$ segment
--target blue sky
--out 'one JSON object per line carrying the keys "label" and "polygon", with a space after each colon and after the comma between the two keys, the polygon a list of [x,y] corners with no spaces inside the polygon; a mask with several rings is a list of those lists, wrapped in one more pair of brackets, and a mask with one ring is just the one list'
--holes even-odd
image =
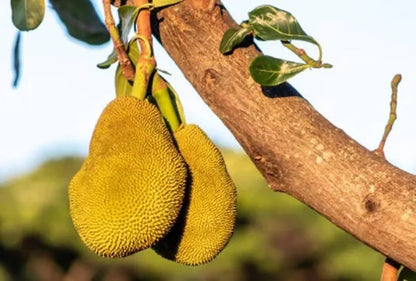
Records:
{"label": "blue sky", "polygon": [[[385,150],[388,159],[395,165],[411,173],[416,173],[416,109],[416,37],[414,32],[416,3],[412,1],[360,1],[356,0],[344,1],[318,0],[246,1],[222,0],[238,23],[246,19],[248,11],[261,4],[270,4],[289,11],[298,19],[305,31],[319,41],[323,48],[324,60],[334,65],[332,70],[308,70],[290,81],[311,104],[329,120],[367,148],[372,149],[377,147],[388,117],[390,96],[390,82],[394,74],[401,73],[404,77],[399,87],[398,118]],[[92,47],[69,37],[52,9],[47,7],[45,19],[38,29],[22,34],[22,75],[19,87],[15,90],[11,86],[13,78],[11,55],[16,31],[12,24],[9,6],[3,2],[4,6],[0,11],[0,33],[3,39],[0,45],[0,181],[26,171],[48,158],[68,154],[86,155],[90,137],[96,121],[105,105],[114,97],[114,67],[104,71],[96,68],[96,64],[106,58],[111,49],[110,43],[97,47]],[[161,47],[155,46],[159,67],[173,74],[168,78],[180,94],[188,121],[199,124],[219,145],[230,147],[239,146],[221,122],[202,101]],[[293,60],[297,60],[276,41],[259,44],[265,53]],[[312,46],[302,45],[313,54],[317,51]]]}

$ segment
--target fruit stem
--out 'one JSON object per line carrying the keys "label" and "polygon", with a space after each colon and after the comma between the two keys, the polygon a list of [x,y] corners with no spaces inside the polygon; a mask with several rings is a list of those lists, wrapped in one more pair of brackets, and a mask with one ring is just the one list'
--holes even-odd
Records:
{"label": "fruit stem", "polygon": [[136,66],[136,70],[133,87],[132,90],[131,95],[143,101],[146,97],[148,92],[149,83],[151,75],[154,71],[155,67],[152,63],[148,61],[144,61],[140,62],[140,58],[139,61],[137,65]]}
{"label": "fruit stem", "polygon": [[[136,28],[137,30],[136,35],[140,37],[146,39],[139,42],[141,53],[138,62],[142,59],[146,61],[151,61],[152,65],[156,65],[155,59],[153,55],[153,46],[152,33],[150,19],[150,9],[139,9],[138,16],[136,20]],[[136,7],[143,7],[151,5],[148,0],[135,0],[134,2]]]}
{"label": "fruit stem", "polygon": [[157,73],[154,74],[152,85],[152,95],[154,98],[162,115],[166,120],[169,126],[172,131],[176,131],[184,121],[183,117],[183,112],[181,113],[182,107],[178,108],[176,101],[176,97],[175,93],[172,93],[171,88],[165,80]]}
{"label": "fruit stem", "polygon": [[[136,27],[137,29],[136,36],[139,40],[140,50],[141,51],[137,62],[136,63],[136,72],[132,91],[132,95],[138,98],[143,100],[146,96],[148,91],[149,83],[150,79],[153,74],[156,64],[155,59],[153,55],[152,42],[152,35],[150,21],[150,11],[147,9],[139,9],[138,14],[136,21]],[[140,7],[144,7],[149,4],[149,0],[135,0],[134,2],[135,6]]]}

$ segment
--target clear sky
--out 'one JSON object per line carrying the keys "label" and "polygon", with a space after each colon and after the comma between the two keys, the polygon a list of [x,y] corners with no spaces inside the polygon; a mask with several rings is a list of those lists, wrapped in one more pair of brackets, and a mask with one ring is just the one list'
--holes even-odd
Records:
{"label": "clear sky", "polygon": [[[323,47],[324,61],[335,65],[332,70],[308,70],[290,81],[311,104],[328,119],[366,147],[372,149],[377,147],[388,117],[390,96],[390,82],[394,74],[400,73],[404,76],[399,87],[398,118],[385,150],[388,159],[397,166],[411,173],[416,173],[416,69],[416,38],[414,29],[416,25],[416,2],[409,0],[396,1],[356,0],[344,1],[322,0],[241,1],[223,0],[224,4],[238,22],[245,20],[249,11],[260,4],[270,4],[291,12],[298,20],[305,31],[319,41]],[[22,34],[22,75],[19,87],[15,90],[11,87],[13,76],[11,57],[16,30],[12,24],[9,2],[5,2],[0,10],[0,34],[2,39],[0,46],[0,181],[4,180],[32,168],[49,157],[70,154],[85,155],[94,126],[103,108],[114,96],[114,67],[105,71],[96,68],[96,64],[106,58],[111,49],[110,43],[97,47],[92,47],[69,37],[52,9],[48,6],[44,21],[38,29]],[[199,124],[219,145],[239,148],[233,137],[203,102],[161,48],[157,46],[156,53],[159,67],[173,74],[168,78],[179,93],[183,102],[188,121]],[[297,60],[277,42],[259,44],[267,54]],[[316,52],[312,45],[311,53]]]}

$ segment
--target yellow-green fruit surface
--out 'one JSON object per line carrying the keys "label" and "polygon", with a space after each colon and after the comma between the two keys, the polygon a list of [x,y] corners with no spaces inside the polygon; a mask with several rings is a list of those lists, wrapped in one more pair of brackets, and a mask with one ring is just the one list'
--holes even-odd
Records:
{"label": "yellow-green fruit surface", "polygon": [[195,125],[188,125],[174,133],[175,138],[180,151],[188,165],[189,175],[183,209],[175,225],[167,235],[153,247],[156,252],[166,258],[177,262],[189,265],[196,265],[208,262],[215,258],[227,244],[233,232],[236,215],[236,188],[228,173],[221,153],[201,129]]}
{"label": "yellow-green fruit surface", "polygon": [[81,168],[71,181],[69,188],[70,213],[75,227],[84,243],[94,252],[104,257],[123,257],[151,246],[169,231],[179,214],[184,196],[187,173],[186,164],[177,149],[170,133],[167,129],[158,110],[151,104],[133,97],[119,97],[109,103],[102,113],[98,121],[91,140],[89,154]]}

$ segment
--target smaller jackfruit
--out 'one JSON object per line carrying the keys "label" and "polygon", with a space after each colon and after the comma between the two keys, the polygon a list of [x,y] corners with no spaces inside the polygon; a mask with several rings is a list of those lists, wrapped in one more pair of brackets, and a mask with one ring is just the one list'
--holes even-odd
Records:
{"label": "smaller jackfruit", "polygon": [[130,96],[118,97],[105,108],[98,121],[91,140],[89,154],[83,165],[70,183],[69,192],[70,213],[75,227],[84,243],[94,252],[104,257],[123,257],[151,246],[169,231],[176,219],[181,208],[184,195],[187,173],[185,162],[175,146],[172,137],[156,107],[149,103]]}
{"label": "smaller jackfruit", "polygon": [[236,188],[228,173],[222,156],[219,150],[199,127],[195,125],[187,125],[174,133],[178,147],[188,166],[189,173],[185,198],[183,207],[175,225],[165,237],[152,247],[157,253],[166,258],[177,262],[189,265],[196,265],[208,262],[215,258],[227,244],[233,232],[236,215]]}

